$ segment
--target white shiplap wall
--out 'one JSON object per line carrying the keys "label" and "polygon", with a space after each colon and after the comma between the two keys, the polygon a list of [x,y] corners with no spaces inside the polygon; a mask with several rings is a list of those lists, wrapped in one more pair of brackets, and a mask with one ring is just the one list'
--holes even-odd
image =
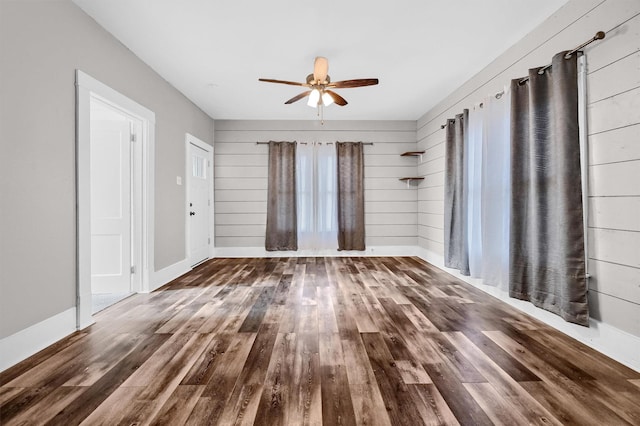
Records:
{"label": "white shiplap wall", "polygon": [[527,68],[547,64],[555,53],[579,45],[600,30],[608,31],[605,39],[587,47],[588,82],[589,179],[590,183],[589,208],[590,271],[592,275],[589,298],[591,314],[594,319],[635,336],[640,335],[640,0],[573,0],[542,25],[515,45],[420,119],[417,131],[418,149],[426,149],[426,154],[418,168],[418,174],[428,177],[418,192],[418,244],[435,260],[443,255],[443,207],[444,131],[439,128],[447,119],[478,102],[486,95],[497,92],[511,79],[526,75]]}
{"label": "white shiplap wall", "polygon": [[417,188],[409,188],[397,178],[416,175],[417,159],[412,157],[400,157],[400,153],[416,150],[416,121],[328,121],[322,126],[319,121],[275,121],[215,120],[215,243],[217,248],[232,247],[264,247],[264,241],[266,218],[268,145],[256,145],[257,141],[333,142],[338,141],[352,141],[373,142],[374,146],[365,146],[365,204],[366,246],[416,246]]}

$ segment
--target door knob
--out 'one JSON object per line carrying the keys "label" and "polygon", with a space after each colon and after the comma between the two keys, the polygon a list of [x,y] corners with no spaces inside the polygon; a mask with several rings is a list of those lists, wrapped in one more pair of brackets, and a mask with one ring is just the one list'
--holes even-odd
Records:
{"label": "door knob", "polygon": [[190,215],[191,216],[195,215],[195,212],[191,212],[189,213]]}

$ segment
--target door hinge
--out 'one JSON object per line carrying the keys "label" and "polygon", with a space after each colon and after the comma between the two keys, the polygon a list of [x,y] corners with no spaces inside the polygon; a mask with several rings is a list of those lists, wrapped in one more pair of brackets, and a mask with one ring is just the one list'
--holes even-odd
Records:
{"label": "door hinge", "polygon": [[135,133],[131,133],[130,137],[131,141],[132,142],[136,142],[136,135]]}
{"label": "door hinge", "polygon": [[131,266],[130,270],[131,274],[135,274],[136,269],[135,266]]}
{"label": "door hinge", "polygon": [[208,239],[208,244],[210,244],[210,236]]}

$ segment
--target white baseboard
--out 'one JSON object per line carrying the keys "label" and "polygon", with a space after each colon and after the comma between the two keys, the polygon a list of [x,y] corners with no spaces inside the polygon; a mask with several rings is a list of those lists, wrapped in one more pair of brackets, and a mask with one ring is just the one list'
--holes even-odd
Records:
{"label": "white baseboard", "polygon": [[339,251],[334,249],[320,250],[277,251],[267,251],[262,247],[215,247],[215,257],[229,257],[233,258],[244,257],[250,258],[273,257],[317,257],[326,256],[330,257],[371,256],[417,256],[417,246],[372,246],[363,251]]}
{"label": "white baseboard", "polygon": [[481,279],[476,279],[461,275],[458,271],[444,267],[444,261],[443,256],[419,247],[417,251],[419,257],[446,272],[522,311],[615,360],[635,370],[640,372],[640,337],[632,335],[624,331],[607,324],[591,318],[589,328],[564,321],[561,317],[535,306],[531,303],[509,297],[507,292],[498,289],[492,286],[484,285]]}
{"label": "white baseboard", "polygon": [[190,271],[191,267],[188,263],[187,259],[182,260],[153,273],[150,282],[149,293],[159,288],[173,280],[178,277]]}
{"label": "white baseboard", "polygon": [[73,307],[18,332],[4,338],[0,340],[0,372],[20,362],[41,350],[76,331],[76,308]]}

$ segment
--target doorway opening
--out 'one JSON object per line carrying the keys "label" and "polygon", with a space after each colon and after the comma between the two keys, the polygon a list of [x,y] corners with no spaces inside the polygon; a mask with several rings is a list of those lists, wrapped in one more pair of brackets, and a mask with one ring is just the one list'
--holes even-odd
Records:
{"label": "doorway opening", "polygon": [[79,70],[76,74],[77,96],[77,140],[76,149],[77,185],[77,328],[82,329],[93,323],[92,314],[132,293],[148,291],[150,267],[153,263],[153,146],[155,117],[154,113]]}

